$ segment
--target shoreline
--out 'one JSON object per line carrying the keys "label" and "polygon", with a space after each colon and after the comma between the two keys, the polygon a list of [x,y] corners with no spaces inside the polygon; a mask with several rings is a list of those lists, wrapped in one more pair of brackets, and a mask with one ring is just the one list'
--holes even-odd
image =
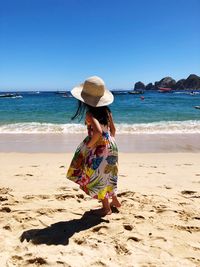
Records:
{"label": "shoreline", "polygon": [[[185,152],[183,153],[192,152],[196,153],[200,152],[200,134],[185,134],[174,133],[172,134],[116,134],[116,141],[120,152],[131,153],[172,153]],[[0,134],[0,152],[4,152],[35,153],[65,153],[74,152],[80,142],[87,136],[83,133],[79,134],[50,134]]]}

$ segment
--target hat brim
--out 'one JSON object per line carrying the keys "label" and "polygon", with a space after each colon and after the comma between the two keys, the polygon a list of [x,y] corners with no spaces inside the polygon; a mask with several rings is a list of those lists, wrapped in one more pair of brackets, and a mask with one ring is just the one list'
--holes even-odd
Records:
{"label": "hat brim", "polygon": [[114,99],[114,97],[112,93],[106,88],[105,89],[103,96],[99,97],[93,96],[86,94],[83,93],[83,84],[79,84],[81,85],[75,87],[71,90],[71,94],[77,99],[91,106],[95,107],[106,106],[112,103]]}

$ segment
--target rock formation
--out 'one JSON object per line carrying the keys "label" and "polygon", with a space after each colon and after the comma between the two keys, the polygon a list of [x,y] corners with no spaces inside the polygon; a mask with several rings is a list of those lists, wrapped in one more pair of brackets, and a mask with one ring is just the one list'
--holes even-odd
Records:
{"label": "rock formation", "polygon": [[171,88],[175,90],[192,89],[190,90],[200,89],[200,77],[194,74],[190,74],[187,79],[181,79],[176,82],[173,78],[169,77],[165,77],[160,80],[161,81],[156,81],[154,84],[150,83],[145,86],[145,84],[140,81],[136,83],[135,82],[134,90],[139,90],[137,89],[145,90],[143,89],[150,90],[158,90],[159,87],[166,88]]}
{"label": "rock formation", "polygon": [[176,83],[176,81],[170,77],[166,77],[157,82],[155,82],[155,88],[158,89],[159,87],[166,88],[172,88]]}
{"label": "rock formation", "polygon": [[155,86],[151,83],[150,83],[146,85],[145,89],[148,90],[154,90],[155,88]]}
{"label": "rock formation", "polygon": [[140,89],[144,90],[145,88],[145,84],[139,81],[140,82],[135,83],[134,90],[142,90]]}
{"label": "rock formation", "polygon": [[177,81],[177,82],[173,87],[173,89],[181,89],[179,90],[185,89],[184,85],[185,79],[181,79]]}
{"label": "rock formation", "polygon": [[200,89],[200,77],[194,74],[191,74],[184,82],[184,88],[187,89]]}

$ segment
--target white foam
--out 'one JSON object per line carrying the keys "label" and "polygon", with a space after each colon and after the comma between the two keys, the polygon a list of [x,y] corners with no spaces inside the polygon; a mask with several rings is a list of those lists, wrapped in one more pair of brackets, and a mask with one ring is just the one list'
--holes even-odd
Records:
{"label": "white foam", "polygon": [[[200,133],[200,121],[191,120],[189,121],[167,121],[169,122],[164,121],[151,123],[131,124],[116,124],[117,132],[119,134],[141,134],[139,133],[148,134],[153,134],[176,133]],[[67,134],[67,133],[71,134],[86,133],[86,129],[85,125],[81,124],[62,124],[42,123],[33,122],[29,123],[22,123],[8,124],[0,125],[0,134],[40,134],[55,133],[59,134],[60,133]]]}
{"label": "white foam", "polygon": [[12,133],[16,134],[17,133],[31,134],[35,133],[34,134],[40,133],[38,134],[45,133],[82,133],[86,132],[85,126],[80,124],[62,124],[42,123],[32,122],[30,123],[21,123],[9,124],[1,125],[0,128],[0,133],[5,133],[9,134]]}
{"label": "white foam", "polygon": [[162,134],[169,133],[167,134],[174,133],[200,133],[200,121],[163,121],[161,122],[148,123],[134,124],[119,124],[117,125],[117,129],[119,133],[134,134],[141,134],[139,133],[148,134]]}

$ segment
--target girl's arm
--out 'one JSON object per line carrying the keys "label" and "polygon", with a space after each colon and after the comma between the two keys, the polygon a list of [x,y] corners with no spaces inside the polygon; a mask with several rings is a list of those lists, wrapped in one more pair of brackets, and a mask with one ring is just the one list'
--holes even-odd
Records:
{"label": "girl's arm", "polygon": [[112,114],[113,113],[109,112],[109,118],[110,126],[110,130],[111,136],[115,137],[115,135],[116,129],[113,121]]}
{"label": "girl's arm", "polygon": [[96,142],[97,142],[99,138],[102,134],[102,130],[100,125],[97,119],[95,119],[92,115],[87,113],[86,118],[87,122],[92,126],[93,134],[90,140],[87,144],[88,149],[89,148],[93,147]]}

